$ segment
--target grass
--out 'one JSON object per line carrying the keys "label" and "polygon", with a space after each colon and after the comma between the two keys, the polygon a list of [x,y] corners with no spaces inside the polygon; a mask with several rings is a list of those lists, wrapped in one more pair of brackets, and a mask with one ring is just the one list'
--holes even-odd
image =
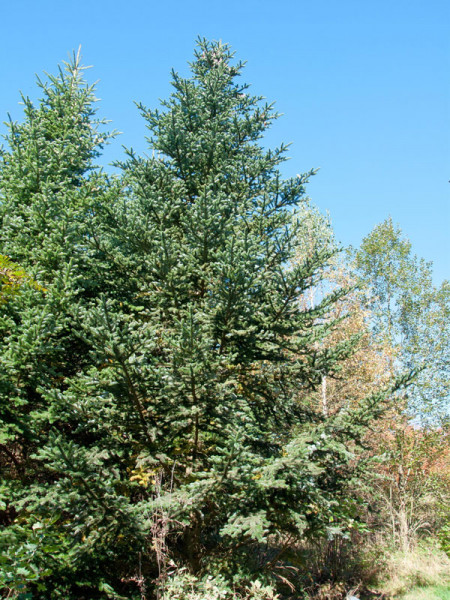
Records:
{"label": "grass", "polygon": [[400,596],[401,600],[450,600],[450,585],[441,585],[439,586],[432,586],[424,588],[417,587],[411,590],[404,595]]}
{"label": "grass", "polygon": [[416,547],[408,552],[395,552],[386,557],[387,567],[383,578],[382,591],[390,597],[405,600],[450,600],[450,559],[439,549],[430,545]]}

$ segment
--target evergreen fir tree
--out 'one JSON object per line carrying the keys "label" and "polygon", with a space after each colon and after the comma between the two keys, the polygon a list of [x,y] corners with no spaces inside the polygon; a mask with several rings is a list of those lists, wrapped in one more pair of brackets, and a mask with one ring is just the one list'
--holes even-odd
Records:
{"label": "evergreen fir tree", "polygon": [[[72,433],[77,425],[59,410],[59,396],[67,387],[67,380],[90,365],[89,348],[78,334],[78,307],[96,295],[96,288],[103,287],[104,260],[96,245],[98,215],[107,201],[107,180],[93,164],[108,136],[101,133],[101,123],[95,119],[94,88],[84,82],[78,54],[54,76],[49,76],[48,81],[37,81],[43,97],[36,105],[24,96],[24,122],[20,124],[10,121],[6,138],[7,147],[1,151],[0,174],[0,244],[5,270],[5,285],[17,280],[31,285],[16,287],[16,294],[5,294],[0,321],[0,457],[2,474],[1,501],[3,528],[0,541],[5,562],[0,584],[18,589],[28,581],[39,580],[44,573],[47,577],[70,541],[63,527],[44,535],[51,523],[60,523],[63,506],[49,511],[45,504],[45,491],[58,477],[50,465],[38,458],[36,452],[50,443],[56,432]],[[48,551],[56,545],[58,551],[53,560]]]}
{"label": "evergreen fir tree", "polygon": [[243,65],[234,65],[228,46],[200,41],[188,80],[173,73],[174,92],[159,112],[140,107],[150,131],[151,159],[131,155],[123,166],[128,198],[117,211],[112,243],[118,264],[129,264],[130,286],[136,290],[134,300],[126,305],[104,299],[83,320],[94,347],[105,350],[97,359],[103,365],[97,379],[116,381],[111,404],[124,406],[110,428],[127,433],[136,450],[128,468],[142,488],[142,514],[153,515],[161,510],[171,525],[165,541],[174,560],[195,572],[225,570],[250,578],[256,564],[248,557],[263,540],[282,545],[289,536],[328,534],[339,530],[339,513],[347,517],[355,509],[340,496],[349,480],[349,424],[325,424],[299,400],[320,383],[324,374],[333,374],[352,347],[353,341],[322,351],[319,343],[335,325],[323,318],[342,292],[331,295],[313,309],[304,310],[297,300],[318,281],[331,252],[326,248],[317,248],[298,264],[295,260],[301,227],[299,216],[308,174],[283,181],[279,171],[287,148],[264,151],[259,140],[276,115],[271,106],[248,94],[247,87],[237,81]]}

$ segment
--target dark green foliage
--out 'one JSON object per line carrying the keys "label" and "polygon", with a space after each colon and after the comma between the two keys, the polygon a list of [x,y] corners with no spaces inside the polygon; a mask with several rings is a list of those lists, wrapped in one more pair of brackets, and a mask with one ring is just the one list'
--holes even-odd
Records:
{"label": "dark green foliage", "polygon": [[[70,437],[74,425],[60,410],[60,397],[67,389],[69,379],[90,366],[89,348],[76,332],[79,327],[78,309],[102,286],[101,277],[102,258],[95,244],[97,213],[107,201],[112,188],[106,189],[106,178],[94,168],[93,162],[104,140],[93,117],[93,88],[83,83],[78,56],[46,84],[39,82],[44,98],[36,107],[25,97],[25,122],[21,125],[9,123],[8,147],[1,155],[0,188],[1,249],[38,282],[38,286],[22,287],[21,292],[3,306],[0,327],[2,350],[0,357],[0,374],[1,412],[0,447],[3,484],[1,489],[4,529],[1,546],[8,549],[3,584],[16,586],[31,568],[30,582],[48,576],[51,569],[65,569],[65,556],[73,546],[72,533],[59,525],[67,518],[64,514],[65,497],[58,492],[58,475],[41,453],[51,446],[56,435]],[[48,547],[56,548],[53,558],[47,555]]]}
{"label": "dark green foliage", "polygon": [[77,61],[43,87],[44,99],[37,109],[27,100],[24,125],[11,124],[1,170],[1,251],[26,268],[47,291],[26,289],[11,302],[1,322],[2,468],[4,473],[2,542],[5,548],[1,585],[40,598],[151,598],[155,585],[161,589],[174,564],[195,574],[220,574],[243,591],[257,575],[270,579],[289,543],[303,536],[333,536],[355,525],[358,502],[347,494],[358,472],[354,448],[373,417],[381,411],[382,396],[369,399],[357,410],[326,420],[308,399],[325,375],[333,376],[353,347],[353,340],[327,350],[321,343],[336,324],[325,318],[343,292],[332,293],[313,309],[304,310],[300,301],[308,287],[318,282],[331,253],[318,245],[299,265],[293,260],[301,243],[299,214],[308,174],[283,181],[278,169],[285,158],[285,147],[266,151],[258,141],[277,114],[237,80],[242,69],[224,44],[199,41],[189,80],[172,73],[174,91],[159,113],[140,107],[150,133],[151,159],[128,154],[121,181],[110,181],[92,165],[103,141],[93,120],[93,90],[81,81]]}

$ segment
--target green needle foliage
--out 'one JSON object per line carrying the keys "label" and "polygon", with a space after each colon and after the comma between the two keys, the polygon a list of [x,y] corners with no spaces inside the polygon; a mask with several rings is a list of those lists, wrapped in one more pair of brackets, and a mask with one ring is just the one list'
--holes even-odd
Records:
{"label": "green needle foliage", "polygon": [[341,363],[353,350],[355,339],[327,349],[322,342],[338,323],[327,317],[344,292],[328,294],[316,307],[305,309],[301,297],[319,282],[334,250],[319,243],[302,254],[302,212],[307,174],[283,181],[279,169],[286,156],[286,146],[267,151],[259,141],[277,114],[239,80],[242,68],[226,45],[199,40],[189,79],[172,72],[173,93],[158,111],[139,106],[149,130],[150,159],[128,152],[119,180],[110,180],[93,166],[104,139],[94,118],[93,89],[82,82],[78,58],[41,88],[45,97],[37,108],[26,100],[24,124],[11,124],[1,167],[1,248],[47,290],[25,289],[9,303],[1,322],[1,443],[4,553],[0,585],[23,598],[161,598],[176,574],[190,573],[191,583],[212,574],[225,589],[261,595],[283,570],[283,558],[301,537],[333,536],[355,526],[358,499],[349,492],[359,474],[355,450],[371,420],[382,410],[382,395],[365,400],[358,409],[326,419],[311,401],[324,376],[335,376]]}

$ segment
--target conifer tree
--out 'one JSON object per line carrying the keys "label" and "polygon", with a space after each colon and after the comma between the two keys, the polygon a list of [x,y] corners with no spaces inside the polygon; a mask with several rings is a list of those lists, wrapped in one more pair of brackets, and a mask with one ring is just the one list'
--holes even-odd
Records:
{"label": "conifer tree", "polygon": [[[96,295],[95,289],[103,285],[101,278],[104,262],[95,244],[97,215],[107,200],[106,179],[93,164],[107,136],[101,133],[101,123],[95,119],[94,88],[84,82],[79,55],[74,55],[72,60],[46,81],[37,80],[43,98],[36,103],[23,96],[24,123],[9,122],[5,147],[0,154],[0,244],[2,255],[2,287],[6,287],[0,322],[0,453],[2,484],[0,489],[3,529],[0,541],[5,564],[0,579],[0,584],[17,590],[28,581],[39,580],[41,573],[49,575],[52,560],[44,555],[52,545],[41,534],[52,521],[58,522],[56,511],[47,511],[41,504],[45,487],[55,483],[55,473],[35,455],[56,431],[71,430],[73,425],[58,408],[58,397],[67,387],[67,378],[79,372],[90,363],[88,347],[78,335],[77,307]],[[61,529],[57,535],[59,552],[64,549],[66,537]],[[8,293],[13,285],[18,293]]]}
{"label": "conifer tree", "polygon": [[343,491],[350,479],[349,441],[379,407],[373,399],[359,411],[325,423],[298,399],[317,388],[324,374],[334,374],[342,358],[352,351],[353,339],[326,349],[319,343],[336,324],[323,318],[343,292],[338,291],[307,311],[298,300],[318,280],[331,253],[328,247],[318,247],[299,263],[295,263],[302,224],[300,218],[305,184],[311,173],[283,181],[279,170],[287,149],[263,150],[259,140],[276,115],[271,106],[248,94],[248,87],[238,81],[243,66],[234,64],[228,46],[200,41],[188,79],[172,73],[173,93],[158,112],[140,106],[150,132],[151,159],[136,157],[132,152],[123,167],[128,190],[126,202],[117,210],[113,244],[118,264],[129,264],[130,286],[136,290],[134,300],[122,305],[104,300],[84,320],[87,336],[94,334],[92,344],[106,351],[97,360],[110,366],[97,377],[116,380],[119,386],[109,392],[127,408],[111,427],[125,429],[137,448],[128,469],[141,487],[150,514],[163,508],[171,524],[164,541],[172,558],[195,573],[225,569],[249,578],[256,564],[248,556],[270,538],[282,548],[290,536],[330,534],[354,516],[354,507]]}

